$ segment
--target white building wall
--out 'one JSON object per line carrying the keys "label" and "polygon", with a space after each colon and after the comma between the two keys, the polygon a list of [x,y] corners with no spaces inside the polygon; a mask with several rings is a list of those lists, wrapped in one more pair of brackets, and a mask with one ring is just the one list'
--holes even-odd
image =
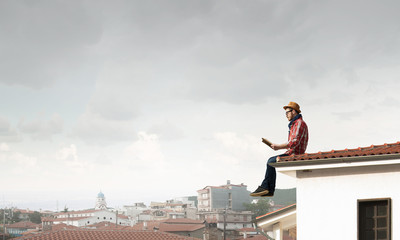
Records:
{"label": "white building wall", "polygon": [[[400,171],[399,167],[386,167],[385,171],[397,171],[383,174],[381,166],[380,172],[366,174],[374,167],[336,170],[313,170],[313,172],[298,172],[297,185],[297,232],[298,240],[335,240],[340,239],[347,240],[352,240],[357,239],[357,199],[392,198],[392,239],[400,239],[400,193],[398,186],[400,179]],[[313,176],[310,179],[306,176]],[[345,175],[341,174],[346,171]]]}

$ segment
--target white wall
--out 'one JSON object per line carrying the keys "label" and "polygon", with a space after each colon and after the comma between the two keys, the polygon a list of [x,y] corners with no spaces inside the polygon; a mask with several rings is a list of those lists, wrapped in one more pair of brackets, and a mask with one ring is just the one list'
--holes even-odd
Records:
{"label": "white wall", "polygon": [[400,190],[398,186],[400,182],[400,166],[374,166],[372,167],[365,167],[338,169],[313,170],[312,172],[306,172],[298,171],[297,176],[297,232],[298,240],[335,240],[340,239],[347,240],[353,240],[357,239],[357,199],[392,198],[392,239],[400,239]]}

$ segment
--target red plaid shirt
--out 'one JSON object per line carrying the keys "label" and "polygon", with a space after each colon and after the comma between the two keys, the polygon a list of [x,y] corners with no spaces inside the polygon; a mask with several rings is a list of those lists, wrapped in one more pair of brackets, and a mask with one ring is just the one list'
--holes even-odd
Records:
{"label": "red plaid shirt", "polygon": [[307,147],[308,141],[308,128],[306,124],[303,120],[301,116],[293,122],[289,131],[288,142],[288,149],[285,154],[291,155],[294,154],[301,154],[305,153]]}

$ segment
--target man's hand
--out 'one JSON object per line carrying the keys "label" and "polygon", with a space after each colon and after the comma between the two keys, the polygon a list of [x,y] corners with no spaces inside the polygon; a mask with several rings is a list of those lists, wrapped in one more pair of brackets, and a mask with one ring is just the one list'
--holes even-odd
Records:
{"label": "man's hand", "polygon": [[276,151],[277,150],[283,149],[287,148],[287,144],[273,144],[275,143],[271,144],[271,148]]}
{"label": "man's hand", "polygon": [[272,143],[271,148],[276,151],[276,150],[280,150],[279,149],[278,145],[280,144],[273,144]]}

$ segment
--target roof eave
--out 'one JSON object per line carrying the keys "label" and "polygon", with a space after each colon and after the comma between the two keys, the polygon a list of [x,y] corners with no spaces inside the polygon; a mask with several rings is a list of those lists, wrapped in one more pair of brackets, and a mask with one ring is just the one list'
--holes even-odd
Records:
{"label": "roof eave", "polygon": [[295,211],[297,206],[296,204],[292,204],[292,205],[287,206],[283,208],[270,213],[265,214],[261,216],[256,217],[256,219],[252,221],[255,222],[261,220],[263,220],[273,218],[279,215],[286,214],[288,212],[289,212],[294,209]]}
{"label": "roof eave", "polygon": [[346,163],[361,163],[378,161],[380,162],[375,165],[381,165],[381,161],[389,160],[393,160],[397,159],[400,160],[400,154],[384,154],[380,155],[375,155],[361,156],[347,157],[329,158],[323,159],[303,160],[291,161],[287,161],[272,163],[269,164],[275,168],[298,167],[304,166],[321,165],[339,164]]}

